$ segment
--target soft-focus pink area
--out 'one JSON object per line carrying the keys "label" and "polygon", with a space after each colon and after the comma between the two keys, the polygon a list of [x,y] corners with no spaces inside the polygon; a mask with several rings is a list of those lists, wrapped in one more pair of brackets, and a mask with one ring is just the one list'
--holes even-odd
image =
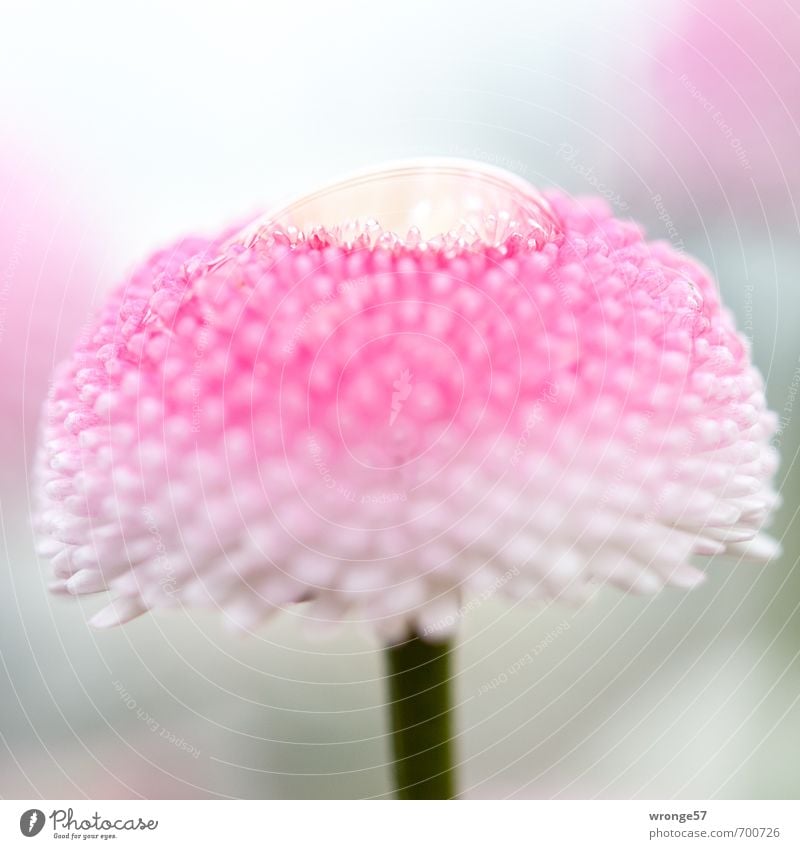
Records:
{"label": "soft-focus pink area", "polygon": [[745,3],[738,0],[704,0],[683,4],[659,37],[653,67],[653,92],[661,106],[656,136],[662,140],[663,154],[695,191],[702,192],[704,184],[718,185],[726,194],[740,192],[754,182],[758,193],[795,189],[798,185],[797,153],[800,141],[800,10],[790,2]]}
{"label": "soft-focus pink area", "polygon": [[80,326],[86,322],[99,277],[102,251],[97,234],[79,200],[65,196],[60,190],[58,180],[45,161],[38,160],[20,147],[7,152],[0,166],[0,356],[4,376],[0,384],[0,463],[3,467],[3,484],[18,487],[35,450],[35,435],[53,366],[70,348]]}
{"label": "soft-focus pink area", "polygon": [[311,599],[314,621],[366,620],[387,639],[413,626],[427,634],[445,633],[456,623],[463,599],[486,590],[515,598],[578,598],[596,580],[641,593],[669,584],[690,588],[703,577],[687,560],[692,553],[772,556],[774,547],[758,534],[776,500],[770,482],[777,459],[768,441],[776,426],[746,348],[705,269],[662,243],[648,244],[638,226],[614,218],[603,201],[578,201],[555,193],[549,196],[559,228],[545,244],[466,249],[380,239],[343,244],[321,232],[309,238],[268,228],[252,238],[213,245],[188,240],[150,260],[112,297],[55,378],[41,462],[43,552],[54,559],[58,590],[75,594],[113,588],[118,600],[95,619],[97,625],[117,624],[153,606],[219,606],[234,623],[249,629],[275,610]]}

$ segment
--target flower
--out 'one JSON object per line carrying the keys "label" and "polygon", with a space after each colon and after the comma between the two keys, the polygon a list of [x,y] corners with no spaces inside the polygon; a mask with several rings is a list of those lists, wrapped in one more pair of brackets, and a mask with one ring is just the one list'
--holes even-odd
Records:
{"label": "flower", "polygon": [[116,625],[152,608],[201,605],[221,608],[230,622],[249,630],[277,610],[290,609],[318,624],[360,620],[389,642],[414,630],[434,640],[449,633],[472,598],[580,599],[598,581],[639,593],[696,585],[703,577],[690,557],[724,553],[764,560],[777,548],[761,531],[777,498],[770,482],[778,459],[769,441],[777,419],[766,409],[762,381],[706,270],[663,243],[648,243],[637,225],[614,218],[603,201],[538,194],[521,179],[474,163],[442,162],[393,168],[337,185],[270,215],[239,235],[210,242],[189,240],[149,260],[119,289],[54,379],[39,462],[41,551],[53,560],[56,590],[76,594],[111,589],[116,599],[91,620],[98,626]]}
{"label": "flower", "polygon": [[104,236],[83,201],[71,196],[54,173],[54,168],[31,151],[36,146],[22,137],[7,140],[0,166],[0,349],[3,365],[3,379],[0,383],[0,462],[3,468],[0,490],[9,496],[27,481],[29,460],[23,447],[34,445],[42,397],[46,392],[54,360],[64,357],[91,304],[101,265],[100,252],[86,234],[91,229],[95,238]]}

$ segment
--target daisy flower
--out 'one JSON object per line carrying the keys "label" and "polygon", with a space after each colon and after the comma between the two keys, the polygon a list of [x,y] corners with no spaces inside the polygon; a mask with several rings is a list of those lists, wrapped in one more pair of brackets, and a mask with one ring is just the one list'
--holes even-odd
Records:
{"label": "daisy flower", "polygon": [[704,578],[691,557],[724,553],[766,561],[776,545],[761,532],[777,499],[771,482],[777,460],[770,443],[777,419],[766,408],[761,378],[706,269],[662,243],[649,243],[637,224],[616,219],[603,202],[539,192],[518,177],[471,162],[432,161],[394,166],[352,178],[294,201],[237,233],[210,240],[188,239],[150,259],[118,289],[54,378],[38,465],[41,549],[52,560],[57,592],[80,594],[110,590],[114,599],[91,620],[103,628],[164,607],[205,606],[221,610],[228,621],[247,631],[282,609],[305,618],[310,627],[357,621],[390,646],[399,784],[410,795],[451,795],[452,786],[445,696],[449,638],[470,600],[491,594],[512,599],[579,601],[597,583],[650,594],[667,585],[691,588]]}

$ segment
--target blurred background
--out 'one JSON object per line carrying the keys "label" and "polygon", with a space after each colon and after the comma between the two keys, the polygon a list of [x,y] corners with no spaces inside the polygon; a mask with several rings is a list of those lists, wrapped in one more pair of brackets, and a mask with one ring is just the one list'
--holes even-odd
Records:
{"label": "blurred background", "polygon": [[774,526],[786,554],[767,568],[711,561],[708,583],[689,594],[670,589],[649,601],[608,592],[583,609],[512,607],[488,600],[464,617],[458,649],[459,758],[465,795],[481,798],[796,798],[800,792],[800,600],[797,450],[800,443],[799,227],[796,200],[800,186],[800,5],[794,0],[675,0],[518,2],[255,4],[230,0],[223,4],[79,4],[4,3],[0,40],[0,558],[0,795],[7,798],[362,797],[390,794],[380,651],[367,635],[346,632],[325,643],[311,642],[288,617],[244,639],[229,635],[215,616],[159,613],[112,632],[92,632],[85,621],[101,601],[51,598],[31,543],[28,487],[37,420],[53,363],[66,354],[91,310],[139,258],[183,233],[210,231],[332,177],[384,160],[427,155],[463,156],[504,167],[537,184],[605,197],[620,216],[642,220],[651,234],[701,258],[712,269],[767,381],[769,401],[781,418],[783,507]]}

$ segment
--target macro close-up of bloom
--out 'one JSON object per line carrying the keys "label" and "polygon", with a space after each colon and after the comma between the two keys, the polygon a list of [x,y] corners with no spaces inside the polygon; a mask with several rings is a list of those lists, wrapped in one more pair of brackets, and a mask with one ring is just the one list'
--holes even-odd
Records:
{"label": "macro close-up of bloom", "polygon": [[776,416],[766,407],[763,380],[707,269],[613,213],[603,200],[538,190],[523,178],[478,162],[437,159],[387,165],[311,192],[215,238],[188,237],[150,257],[109,296],[55,376],[44,416],[35,476],[36,517],[40,554],[52,563],[52,590],[64,594],[111,592],[109,603],[92,617],[92,625],[109,628],[159,608],[211,608],[238,631],[253,631],[277,614],[296,617],[312,632],[356,626],[387,647],[393,700],[398,793],[409,796],[454,796],[447,724],[447,648],[469,599],[490,593],[507,602],[580,604],[602,585],[641,595],[669,587],[689,589],[704,581],[704,557],[769,561],[779,549],[765,531],[776,503]]}

